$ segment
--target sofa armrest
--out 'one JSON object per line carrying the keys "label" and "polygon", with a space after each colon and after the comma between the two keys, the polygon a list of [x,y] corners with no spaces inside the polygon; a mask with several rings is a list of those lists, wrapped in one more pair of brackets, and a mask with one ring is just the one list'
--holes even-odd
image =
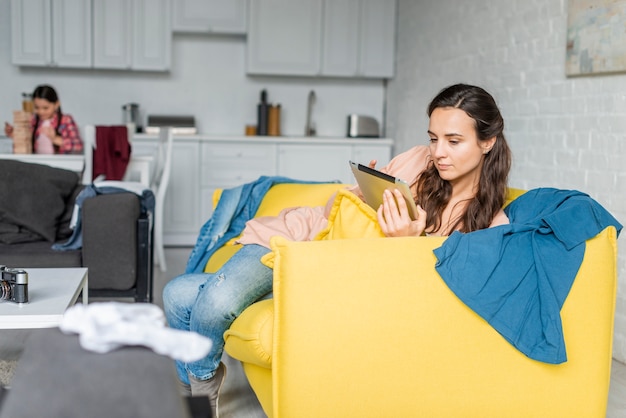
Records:
{"label": "sofa armrest", "polygon": [[274,276],[274,344],[272,364],[274,416],[404,416],[408,410],[415,416],[444,417],[455,416],[524,417],[533,415],[590,417],[605,415],[610,371],[616,276],[616,236],[614,228],[609,228],[588,242],[584,259],[561,313],[569,361],[558,366],[531,360],[518,351],[452,293],[434,269],[436,259],[432,250],[441,245],[443,239],[433,237],[360,239],[317,242],[276,242]]}
{"label": "sofa armrest", "polygon": [[139,197],[132,193],[117,193],[113,194],[104,194],[85,200],[82,207],[83,265],[89,268],[89,285],[90,289],[128,290],[136,286],[138,266],[138,245],[137,222],[141,214]]}

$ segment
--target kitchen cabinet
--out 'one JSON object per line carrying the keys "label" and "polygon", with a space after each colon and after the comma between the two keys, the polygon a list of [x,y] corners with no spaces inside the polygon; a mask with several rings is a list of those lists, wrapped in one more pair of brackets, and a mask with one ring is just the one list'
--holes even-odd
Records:
{"label": "kitchen cabinet", "polygon": [[[172,171],[165,200],[164,227],[164,241],[165,245],[191,246],[195,244],[200,229],[213,213],[213,194],[215,190],[235,187],[255,180],[261,176],[283,176],[301,180],[328,181],[338,180],[344,183],[353,184],[354,180],[348,165],[349,160],[367,164],[372,159],[376,159],[381,167],[391,159],[392,139],[373,139],[260,137],[190,136],[175,136],[172,159]],[[133,140],[133,150],[139,152],[149,152],[151,145],[157,140],[156,136],[137,134]]]}
{"label": "kitchen cabinet", "polygon": [[72,67],[87,67],[91,65],[92,55],[91,0],[12,0],[11,4],[12,40],[12,63],[18,65]]}
{"label": "kitchen cabinet", "polygon": [[379,78],[391,78],[394,74],[396,15],[396,0],[256,0],[250,3],[250,16],[247,52],[247,73],[255,74]]}
{"label": "kitchen cabinet", "polygon": [[93,64],[94,68],[125,69],[130,68],[131,56],[131,45],[129,41],[131,38],[131,22],[130,18],[132,11],[132,3],[125,0],[94,0],[94,60]]}
{"label": "kitchen cabinet", "polygon": [[201,159],[200,212],[202,216],[200,220],[200,226],[211,216],[213,209],[212,197],[215,190],[221,188],[232,188],[253,181],[263,175],[272,176],[277,174],[276,167],[276,144],[268,143],[256,143],[256,141],[203,141],[201,145]]}
{"label": "kitchen cabinet", "polygon": [[197,33],[214,34],[234,34],[245,35],[247,31],[247,20],[248,0],[173,0],[172,3],[173,32]]}
{"label": "kitchen cabinet", "polygon": [[322,0],[253,0],[250,4],[250,14],[247,50],[247,72],[251,74],[314,75],[319,73],[322,6]]}
{"label": "kitchen cabinet", "polygon": [[171,9],[169,0],[11,0],[12,63],[16,65],[41,66],[53,66],[67,68],[97,68],[165,71],[170,68],[171,56]]}
{"label": "kitchen cabinet", "polygon": [[95,49],[93,67],[107,69],[124,69],[158,71],[166,71],[170,69],[171,63],[171,8],[170,0],[94,0],[94,45]]}
{"label": "kitchen cabinet", "polygon": [[[200,144],[197,140],[181,138],[176,138],[173,145],[171,173],[165,198],[164,213],[155,216],[164,216],[163,222],[164,244],[169,245],[193,245],[201,227],[200,204],[200,166],[199,162]],[[155,137],[153,141],[159,140]]]}
{"label": "kitchen cabinet", "polygon": [[321,74],[327,76],[337,76],[390,78],[394,77],[396,10],[396,0],[329,0],[324,3],[324,23]]}
{"label": "kitchen cabinet", "polygon": [[350,145],[336,144],[323,146],[316,144],[279,144],[279,165],[278,172],[285,176],[302,180],[323,181],[330,181],[339,180],[343,182],[350,182],[351,177],[347,175],[349,170],[348,167],[348,161],[352,159],[352,148]]}

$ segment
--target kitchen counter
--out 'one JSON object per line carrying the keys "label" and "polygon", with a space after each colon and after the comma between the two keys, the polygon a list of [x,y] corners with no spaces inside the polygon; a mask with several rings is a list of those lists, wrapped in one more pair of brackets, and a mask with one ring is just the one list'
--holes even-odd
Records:
{"label": "kitchen counter", "polygon": [[[211,215],[213,210],[213,194],[216,189],[231,188],[254,180],[261,176],[281,176],[297,179],[315,181],[329,181],[336,180],[346,183],[354,183],[348,160],[366,164],[375,158],[381,167],[390,160],[394,141],[389,138],[357,138],[335,137],[217,135],[181,135],[174,135],[171,176],[165,199],[164,228],[164,245],[193,246],[201,227]],[[157,142],[157,136],[153,134],[134,134],[133,139],[133,153],[149,154]]]}
{"label": "kitchen counter", "polygon": [[[370,145],[374,144],[381,145],[393,145],[393,140],[389,138],[362,138],[334,137],[323,137],[317,136],[313,137],[297,136],[250,136],[240,135],[241,136],[232,135],[200,134],[190,135],[174,135],[174,140],[195,140],[205,142],[217,141],[248,142],[252,141],[260,144],[267,143],[276,144],[280,143],[297,144],[324,144],[328,145],[333,144],[366,145]],[[135,134],[133,138],[139,140],[158,139],[158,136],[153,134],[143,134]]]}

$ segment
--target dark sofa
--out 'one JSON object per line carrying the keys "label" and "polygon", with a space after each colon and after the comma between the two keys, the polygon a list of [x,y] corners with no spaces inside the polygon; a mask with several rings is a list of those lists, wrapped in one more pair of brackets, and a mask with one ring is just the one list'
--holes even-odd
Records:
{"label": "dark sofa", "polygon": [[77,173],[48,166],[9,160],[0,160],[0,264],[27,269],[37,267],[87,267],[89,276],[89,295],[93,297],[131,297],[140,302],[150,302],[152,298],[152,235],[147,214],[142,212],[140,199],[136,194],[128,192],[109,194],[101,194],[85,200],[81,210],[83,248],[63,251],[52,249],[53,243],[65,243],[73,233],[69,226],[76,197],[84,187],[80,183]]}

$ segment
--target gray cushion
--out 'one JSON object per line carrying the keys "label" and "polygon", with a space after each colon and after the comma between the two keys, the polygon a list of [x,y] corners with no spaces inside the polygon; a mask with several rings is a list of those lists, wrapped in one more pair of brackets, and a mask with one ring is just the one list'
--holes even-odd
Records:
{"label": "gray cushion", "polygon": [[[79,183],[78,174],[71,171],[38,164],[25,163],[20,161],[6,160],[0,160],[0,215],[0,222],[14,224],[32,233],[36,233],[50,242],[55,241],[59,219],[64,214],[68,200]],[[23,238],[16,241],[16,235],[12,232],[6,235],[0,233],[0,241],[7,243],[14,242],[23,242]]]}
{"label": "gray cushion", "polygon": [[18,267],[25,268],[31,267],[40,268],[82,267],[82,258],[80,250],[64,251],[57,251],[52,249],[52,244],[47,241],[32,242],[13,244],[6,244],[0,243],[0,264],[18,268]]}
{"label": "gray cushion", "polygon": [[101,194],[84,201],[82,210],[83,214],[83,266],[89,267],[89,289],[104,289],[127,290],[134,287],[137,275],[137,220],[140,215],[140,202],[138,196],[132,193]]}

